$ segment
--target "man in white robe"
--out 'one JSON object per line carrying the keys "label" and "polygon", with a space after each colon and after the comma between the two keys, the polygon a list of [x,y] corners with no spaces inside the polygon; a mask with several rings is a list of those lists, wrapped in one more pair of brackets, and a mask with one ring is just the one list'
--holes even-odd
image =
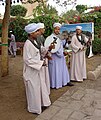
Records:
{"label": "man in white robe", "polygon": [[10,38],[7,38],[10,40],[9,51],[12,57],[16,57],[16,53],[17,49],[16,45],[15,36],[13,33],[13,31],[10,31],[10,36],[11,34]]}
{"label": "man in white robe", "polygon": [[87,78],[86,71],[86,60],[85,56],[86,46],[85,46],[88,41],[88,40],[85,35],[82,34],[82,27],[80,26],[76,26],[76,33],[72,38],[71,43],[72,51],[71,62],[71,66],[70,70],[71,80],[74,81],[82,82],[83,80]]}
{"label": "man in white robe", "polygon": [[33,23],[31,24],[30,24],[26,26],[25,25],[25,30],[28,34],[28,38],[25,43],[24,46],[23,57],[24,63],[23,74],[24,80],[26,91],[27,101],[28,107],[28,111],[32,113],[35,113],[40,114],[42,112],[41,107],[44,106],[50,106],[51,102],[50,103],[49,93],[48,93],[46,84],[45,79],[45,74],[42,74],[42,67],[43,67],[45,63],[44,60],[41,60],[40,52],[40,48],[38,48],[38,46],[36,42],[36,39],[39,34],[39,29],[37,24]]}
{"label": "man in white robe", "polygon": [[74,85],[70,82],[70,78],[68,69],[66,64],[66,60],[64,54],[64,49],[63,47],[65,43],[65,41],[64,41],[59,38],[60,36],[60,32],[61,24],[59,23],[54,23],[53,25],[54,29],[53,33],[49,36],[48,37],[50,41],[52,38],[59,39],[60,43],[59,49],[55,52],[53,54],[51,51],[52,56],[52,60],[49,60],[48,64],[49,66],[49,70],[50,84],[51,88],[55,88],[57,89],[62,88],[62,87],[67,85],[68,86],[72,86]]}

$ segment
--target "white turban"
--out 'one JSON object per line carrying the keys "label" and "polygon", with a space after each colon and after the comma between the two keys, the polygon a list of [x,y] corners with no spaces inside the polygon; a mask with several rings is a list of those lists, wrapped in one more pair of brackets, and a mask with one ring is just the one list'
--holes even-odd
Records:
{"label": "white turban", "polygon": [[78,29],[82,30],[82,27],[80,26],[76,26],[76,29]]}
{"label": "white turban", "polygon": [[53,25],[54,29],[56,27],[61,27],[61,24],[59,23],[54,23]]}
{"label": "white turban", "polygon": [[32,24],[27,24],[29,25],[25,26],[25,30],[27,33],[31,33],[35,32],[39,29],[37,24],[35,23],[30,23]]}
{"label": "white turban", "polygon": [[45,23],[37,23],[39,27],[40,28],[38,29],[43,28],[45,27],[44,24]]}

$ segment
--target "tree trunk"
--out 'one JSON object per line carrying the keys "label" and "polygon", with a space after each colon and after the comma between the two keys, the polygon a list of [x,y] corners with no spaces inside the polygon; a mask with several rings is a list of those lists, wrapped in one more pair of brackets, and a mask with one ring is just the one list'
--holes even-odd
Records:
{"label": "tree trunk", "polygon": [[2,35],[1,39],[2,43],[2,47],[1,60],[1,75],[2,77],[8,75],[8,28],[10,16],[10,0],[6,0],[6,3],[4,17],[2,23]]}

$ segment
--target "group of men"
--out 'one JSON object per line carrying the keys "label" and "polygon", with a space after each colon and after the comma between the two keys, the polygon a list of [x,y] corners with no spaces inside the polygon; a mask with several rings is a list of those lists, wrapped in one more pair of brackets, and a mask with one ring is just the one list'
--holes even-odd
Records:
{"label": "group of men", "polygon": [[[87,43],[88,39],[83,35],[81,33],[82,29],[81,26],[77,26],[76,29],[76,33],[72,38],[71,43],[72,53],[71,60],[70,75],[66,64],[66,62],[64,54],[64,47],[66,42],[65,38],[64,40],[61,40],[59,36],[60,34],[61,23],[54,23],[53,26],[53,32],[49,37],[53,36],[59,39],[60,39],[60,46],[58,50],[54,53],[50,52],[55,48],[55,44],[50,44],[50,46],[46,47],[44,45],[45,39],[43,36],[45,30],[44,28],[44,24],[42,23],[32,23],[25,26],[25,30],[28,34],[28,38],[26,41],[24,45],[23,54],[24,65],[23,74],[26,91],[27,101],[28,107],[28,111],[32,113],[36,113],[39,114],[42,112],[42,108],[43,106],[47,107],[51,105],[51,102],[49,97],[50,93],[50,86],[51,88],[55,88],[57,89],[67,85],[68,86],[73,86],[73,85],[70,81],[70,80],[77,81],[83,81],[83,79],[86,79],[86,74],[85,47],[85,43]],[[65,56],[67,54],[69,54],[65,52]]]}

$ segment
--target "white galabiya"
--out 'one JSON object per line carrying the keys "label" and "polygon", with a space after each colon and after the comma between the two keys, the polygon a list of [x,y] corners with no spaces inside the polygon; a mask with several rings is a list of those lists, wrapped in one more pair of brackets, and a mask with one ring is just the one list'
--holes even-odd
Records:
{"label": "white galabiya", "polygon": [[[37,35],[38,37],[38,29],[39,29],[37,25],[38,24],[32,23],[34,24],[30,24],[25,27],[25,31],[29,34],[29,38],[26,41],[24,45],[23,56],[24,65],[23,72],[24,81],[26,90],[27,101],[28,107],[28,111],[32,113],[35,113],[40,114],[42,112],[41,107],[44,106],[49,106],[51,104],[48,91],[47,92],[47,87],[45,79],[45,73],[42,72],[42,68],[44,63],[44,61],[39,58],[41,58],[40,54],[40,50],[36,47],[37,46],[36,40],[35,42]],[[34,39],[32,40],[30,36],[32,36],[33,34],[34,38],[33,36]],[[35,44],[32,43],[34,42]],[[34,45],[36,44],[36,46]]]}
{"label": "white galabiya", "polygon": [[[54,23],[53,26],[54,30],[52,34],[46,39],[51,41],[51,42],[48,43],[54,42],[53,41],[54,39],[57,40],[56,43],[55,47],[59,49],[54,49],[58,51],[51,51],[51,54],[52,60],[49,60],[48,66],[49,64],[49,70],[50,84],[51,88],[55,88],[58,89],[63,87],[64,86],[69,85],[70,87],[70,81],[69,72],[66,64],[66,60],[64,55],[64,51],[63,44],[64,46],[64,41],[62,41],[59,37],[60,30],[61,24],[59,23]],[[58,43],[57,41],[59,40],[60,42],[60,46]],[[51,40],[53,38],[52,42]],[[59,46],[58,48],[58,44]]]}
{"label": "white galabiya", "polygon": [[16,45],[15,34],[14,36],[13,31],[10,31],[10,36],[11,34],[10,38],[7,38],[10,40],[9,51],[12,56],[12,57],[16,57],[17,46]]}
{"label": "white galabiya", "polygon": [[72,49],[71,64],[70,70],[71,80],[74,81],[82,81],[87,78],[86,69],[86,63],[85,52],[86,51],[85,47],[86,49],[85,45],[88,41],[88,38],[84,35],[82,33],[82,27],[80,26],[76,26],[76,33],[72,38],[71,45]]}

